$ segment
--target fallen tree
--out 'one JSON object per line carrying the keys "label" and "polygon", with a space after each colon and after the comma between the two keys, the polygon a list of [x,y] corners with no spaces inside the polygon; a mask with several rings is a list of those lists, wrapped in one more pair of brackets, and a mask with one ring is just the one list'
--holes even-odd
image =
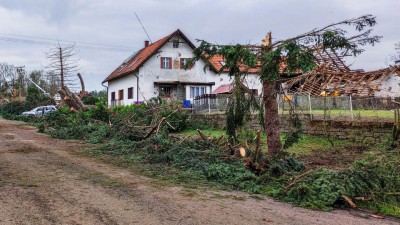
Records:
{"label": "fallen tree", "polygon": [[61,104],[63,105],[67,105],[70,109],[72,111],[80,110],[85,111],[87,109],[81,100],[77,95],[70,91],[68,87],[67,86],[63,86],[58,92],[60,95],[63,103]]}

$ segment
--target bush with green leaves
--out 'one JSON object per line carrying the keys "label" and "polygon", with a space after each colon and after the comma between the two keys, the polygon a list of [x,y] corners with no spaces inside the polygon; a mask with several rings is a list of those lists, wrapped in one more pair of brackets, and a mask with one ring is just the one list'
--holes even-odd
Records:
{"label": "bush with green leaves", "polygon": [[101,101],[101,99],[97,97],[89,95],[89,96],[83,98],[82,101],[85,105],[94,105],[99,102]]}
{"label": "bush with green leaves", "polygon": [[24,102],[18,101],[12,101],[10,102],[5,104],[0,107],[0,113],[3,115],[7,114],[14,115],[21,115],[22,113],[22,112],[26,111],[26,106]]}
{"label": "bush with green leaves", "polygon": [[32,84],[28,86],[27,95],[25,103],[25,109],[30,110],[36,107],[40,106],[51,105],[55,105],[55,101],[50,98],[43,95],[37,87]]}
{"label": "bush with green leaves", "polygon": [[[277,197],[285,201],[304,207],[327,210],[331,209],[337,203],[343,202],[342,195],[348,196],[352,198],[357,197],[364,197],[367,199],[371,199],[368,207],[376,210],[381,211],[377,206],[384,204],[399,209],[400,197],[397,193],[400,188],[400,152],[398,150],[383,152],[376,155],[371,155],[363,160],[357,161],[350,168],[338,171],[323,169],[316,170],[292,182],[296,182],[289,188],[282,188]],[[400,211],[393,215],[400,216]]]}
{"label": "bush with green leaves", "polygon": [[89,117],[92,119],[98,120],[100,121],[107,122],[109,121],[111,112],[110,111],[106,106],[104,102],[97,102],[96,105],[96,107],[88,109]]}
{"label": "bush with green leaves", "polygon": [[[177,179],[181,179],[204,182],[210,182],[213,184],[225,189],[242,190],[252,193],[261,193],[262,186],[260,177],[256,176],[250,171],[244,168],[240,158],[226,158],[226,154],[220,148],[207,144],[202,141],[198,141],[190,140],[180,144],[164,135],[158,135],[146,140],[140,141],[118,140],[113,139],[112,141],[104,144],[99,147],[99,152],[103,154],[128,158],[139,158],[144,163],[149,163],[150,167],[159,168],[155,165],[166,165],[175,171],[173,175]],[[166,176],[171,176],[171,174],[163,174]]]}

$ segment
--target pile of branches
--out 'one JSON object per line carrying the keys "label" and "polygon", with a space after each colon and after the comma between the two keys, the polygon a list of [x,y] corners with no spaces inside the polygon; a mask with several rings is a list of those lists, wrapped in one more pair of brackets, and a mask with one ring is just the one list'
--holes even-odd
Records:
{"label": "pile of branches", "polygon": [[182,111],[179,109],[173,109],[168,105],[164,105],[156,107],[151,107],[142,105],[134,110],[119,112],[114,112],[110,119],[109,123],[111,130],[115,137],[122,139],[126,139],[134,141],[138,141],[145,140],[155,135],[162,133],[175,132],[183,130],[186,126],[188,117],[187,113]]}
{"label": "pile of branches", "polygon": [[336,204],[341,205],[346,204],[355,209],[358,205],[365,206],[377,211],[383,211],[379,206],[385,205],[394,208],[398,207],[400,203],[400,166],[400,152],[398,148],[397,150],[385,151],[354,163],[352,167],[338,171],[325,169],[311,170],[296,176],[292,176],[287,180],[285,185],[276,197],[288,202],[305,207],[317,209],[329,210]]}

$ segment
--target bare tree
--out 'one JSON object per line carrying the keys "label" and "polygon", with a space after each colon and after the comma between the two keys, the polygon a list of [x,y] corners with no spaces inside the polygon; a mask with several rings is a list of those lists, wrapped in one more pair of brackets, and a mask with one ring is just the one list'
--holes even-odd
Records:
{"label": "bare tree", "polygon": [[[62,46],[58,43],[56,47],[52,48],[47,54],[47,56],[49,63],[47,66],[48,72],[52,77],[52,79],[55,78],[59,81],[61,87],[67,86],[71,89],[76,88],[78,83],[78,78],[76,75],[79,70],[80,69],[78,65],[79,59],[77,58],[78,50],[75,49],[75,44],[70,44],[66,46]],[[52,80],[53,85],[58,82]]]}
{"label": "bare tree", "polygon": [[60,80],[58,76],[51,71],[47,71],[45,76],[46,78],[47,89],[50,94],[50,96],[53,96],[60,90],[61,86]]}
{"label": "bare tree", "polygon": [[392,58],[395,64],[399,64],[400,66],[400,42],[399,42],[395,44],[396,55],[392,56]]}
{"label": "bare tree", "polygon": [[18,74],[16,69],[17,68],[12,65],[10,65],[6,63],[0,63],[0,95],[3,95],[10,94],[11,91],[16,89],[18,84]]}

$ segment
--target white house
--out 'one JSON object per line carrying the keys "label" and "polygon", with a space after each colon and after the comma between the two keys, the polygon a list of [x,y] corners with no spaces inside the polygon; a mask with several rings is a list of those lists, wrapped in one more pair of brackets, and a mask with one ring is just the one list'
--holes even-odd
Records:
{"label": "white house", "polygon": [[[175,100],[192,100],[199,95],[212,93],[214,89],[222,85],[232,83],[230,77],[225,73],[219,75],[217,72],[224,62],[222,58],[216,57],[211,60],[212,66],[208,69],[204,71],[205,62],[200,60],[191,68],[184,70],[183,66],[189,58],[193,57],[193,50],[195,46],[179,29],[171,34],[151,44],[146,40],[144,48],[139,51],[128,58],[105,79],[102,83],[108,83],[108,106],[128,105],[140,102],[147,101],[153,97],[159,96]],[[261,93],[261,84],[256,74],[250,74],[244,82],[249,89],[258,89],[254,92]]]}

